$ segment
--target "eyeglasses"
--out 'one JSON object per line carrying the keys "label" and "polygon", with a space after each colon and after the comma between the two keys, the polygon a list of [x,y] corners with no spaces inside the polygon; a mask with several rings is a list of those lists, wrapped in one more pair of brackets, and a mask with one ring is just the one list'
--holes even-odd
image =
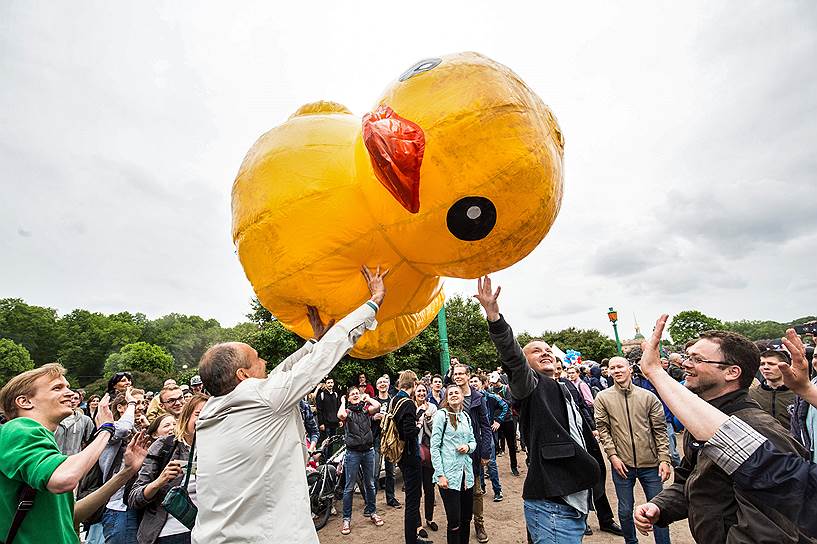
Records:
{"label": "eyeglasses", "polygon": [[170,404],[183,403],[183,396],[179,396],[174,398],[163,401],[162,400],[163,404]]}
{"label": "eyeglasses", "polygon": [[683,355],[681,359],[682,363],[689,361],[694,365],[697,365],[702,363],[711,364],[724,365],[729,364],[724,361],[719,361],[709,360],[703,359],[695,355]]}

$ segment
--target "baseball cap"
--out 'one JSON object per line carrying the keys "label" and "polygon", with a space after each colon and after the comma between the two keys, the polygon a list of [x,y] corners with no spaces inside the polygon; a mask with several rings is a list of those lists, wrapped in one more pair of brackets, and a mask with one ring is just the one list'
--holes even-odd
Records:
{"label": "baseball cap", "polygon": [[492,383],[496,383],[500,381],[500,377],[498,372],[491,372],[489,375],[489,382]]}
{"label": "baseball cap", "polygon": [[190,380],[190,384],[191,386],[202,385],[202,380],[200,376],[198,375],[194,375]]}

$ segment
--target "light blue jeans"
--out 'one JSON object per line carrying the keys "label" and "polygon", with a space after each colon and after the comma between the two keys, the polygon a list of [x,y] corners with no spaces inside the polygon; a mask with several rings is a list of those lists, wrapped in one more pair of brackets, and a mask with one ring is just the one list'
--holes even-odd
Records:
{"label": "light blue jeans", "polygon": [[586,521],[587,515],[582,513],[570,506],[542,499],[529,499],[524,501],[524,511],[528,532],[533,544],[581,544],[586,527]]}
{"label": "light blue jeans", "polygon": [[345,482],[343,498],[343,519],[347,520],[351,519],[352,513],[352,501],[354,488],[360,467],[363,468],[363,491],[365,499],[364,516],[370,516],[376,512],[374,472],[374,462],[375,456],[374,449],[370,448],[367,452],[352,451],[347,449],[344,458],[344,472]]}
{"label": "light blue jeans", "polygon": [[[634,490],[636,479],[640,482],[648,501],[663,490],[663,485],[657,467],[637,468],[628,467],[627,478],[622,478],[615,470],[611,471],[618,501],[618,508],[619,520],[626,544],[639,544],[633,519],[634,497]],[[654,526],[653,531],[656,544],[670,544],[669,528]]]}

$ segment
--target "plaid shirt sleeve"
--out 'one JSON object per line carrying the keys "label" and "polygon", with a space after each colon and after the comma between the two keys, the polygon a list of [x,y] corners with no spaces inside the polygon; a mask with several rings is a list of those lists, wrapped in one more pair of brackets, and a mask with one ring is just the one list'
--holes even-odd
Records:
{"label": "plaid shirt sleeve", "polygon": [[706,455],[728,474],[733,474],[767,439],[746,423],[734,416],[730,416],[728,420],[722,424],[713,437],[706,444],[702,450],[702,454]]}

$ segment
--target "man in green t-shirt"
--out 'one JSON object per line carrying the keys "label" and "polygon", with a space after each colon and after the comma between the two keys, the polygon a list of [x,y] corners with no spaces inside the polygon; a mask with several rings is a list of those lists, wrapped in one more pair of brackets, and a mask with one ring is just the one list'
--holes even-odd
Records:
{"label": "man in green t-shirt", "polygon": [[60,421],[72,414],[72,392],[64,376],[65,370],[60,364],[48,364],[13,377],[0,391],[0,409],[9,421],[0,427],[0,541],[5,541],[16,512],[19,494],[25,483],[36,490],[34,505],[22,523],[13,542],[17,544],[79,544],[79,539],[74,526],[75,507],[73,493],[80,480],[96,463],[113,430],[112,425],[103,424],[88,446],[83,451],[67,457],[59,451],[53,434]]}

